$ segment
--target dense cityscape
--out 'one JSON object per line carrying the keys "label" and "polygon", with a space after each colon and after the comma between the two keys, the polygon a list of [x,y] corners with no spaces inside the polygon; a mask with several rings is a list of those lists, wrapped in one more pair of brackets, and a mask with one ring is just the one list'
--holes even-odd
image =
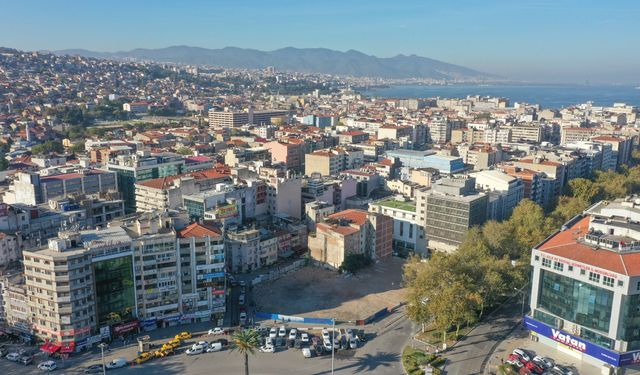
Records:
{"label": "dense cityscape", "polygon": [[59,370],[68,373],[136,372],[201,374],[217,368],[219,373],[330,374],[633,374],[640,361],[640,118],[634,104],[588,102],[562,108],[547,108],[502,97],[381,98],[362,94],[366,87],[397,82],[378,78],[288,71],[110,59],[0,48],[0,339],[0,373]]}

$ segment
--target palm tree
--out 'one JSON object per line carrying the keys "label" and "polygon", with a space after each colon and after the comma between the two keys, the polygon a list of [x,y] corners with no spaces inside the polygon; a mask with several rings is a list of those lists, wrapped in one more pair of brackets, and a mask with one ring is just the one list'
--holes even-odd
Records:
{"label": "palm tree", "polygon": [[246,329],[244,330],[236,331],[232,337],[232,351],[236,350],[244,356],[245,375],[249,375],[249,369],[248,362],[249,354],[255,354],[255,349],[259,347],[259,343],[260,333],[253,329]]}

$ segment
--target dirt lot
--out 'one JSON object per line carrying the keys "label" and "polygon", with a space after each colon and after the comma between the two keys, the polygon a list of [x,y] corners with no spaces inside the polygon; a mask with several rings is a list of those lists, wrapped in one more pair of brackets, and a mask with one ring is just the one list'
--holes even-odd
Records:
{"label": "dirt lot", "polygon": [[403,301],[405,290],[401,288],[403,258],[394,258],[378,263],[354,276],[346,278],[342,275],[332,271],[313,267],[305,267],[278,280],[261,284],[256,287],[253,293],[257,311],[311,317],[334,318],[338,320],[349,320],[364,319],[382,308],[395,306]]}

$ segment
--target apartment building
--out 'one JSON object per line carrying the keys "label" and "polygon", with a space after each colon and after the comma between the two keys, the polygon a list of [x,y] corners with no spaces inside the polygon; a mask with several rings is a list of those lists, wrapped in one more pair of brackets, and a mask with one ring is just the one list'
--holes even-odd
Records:
{"label": "apartment building", "polygon": [[210,127],[219,128],[230,128],[239,127],[247,124],[260,125],[271,124],[273,119],[285,117],[288,115],[288,111],[278,110],[266,110],[256,111],[250,108],[246,111],[220,111],[213,109],[208,110]]}
{"label": "apartment building", "polygon": [[441,117],[436,117],[427,123],[428,131],[428,141],[433,144],[444,144],[450,141],[451,139],[452,124],[447,118]]}
{"label": "apartment building", "polygon": [[488,169],[493,166],[502,161],[503,157],[502,152],[502,148],[499,146],[492,146],[488,144],[461,144],[457,146],[458,155],[463,159],[465,164],[472,165],[474,170],[478,171]]}
{"label": "apartment building", "polygon": [[141,151],[137,153],[129,155],[119,155],[114,159],[109,160],[107,167],[108,171],[113,171],[117,173],[118,190],[122,195],[127,213],[135,212],[135,184],[138,182],[162,177],[179,175],[184,172],[185,160],[179,155],[169,153],[152,155],[146,151]]}
{"label": "apartment building", "polygon": [[322,223],[316,224],[316,233],[308,236],[308,242],[311,258],[317,263],[330,268],[336,269],[340,267],[348,254],[362,254],[373,259],[384,259],[391,256],[393,245],[393,219],[384,215],[360,210],[348,209],[331,215]]}
{"label": "apartment building", "polygon": [[363,163],[364,159],[364,151],[354,148],[341,148],[336,148],[316,151],[305,155],[305,175],[310,176],[315,173],[319,173],[323,176],[334,176],[346,169],[352,169],[360,167]]}
{"label": "apartment building", "polygon": [[287,169],[301,172],[304,171],[306,145],[304,141],[294,140],[287,141],[289,142],[274,141],[264,144],[264,147],[270,150],[272,161],[278,163],[284,163]]}
{"label": "apartment building", "polygon": [[475,179],[471,177],[463,177],[459,178],[444,178],[435,182],[430,189],[416,191],[416,204],[419,220],[425,228],[430,248],[446,251],[453,251],[462,243],[468,229],[476,225],[480,225],[486,221],[488,200],[488,196],[484,193],[477,191],[475,187]]}
{"label": "apartment building", "polygon": [[489,195],[489,205],[487,219],[499,221],[504,220],[509,218],[515,208],[524,197],[524,184],[522,180],[518,178],[497,170],[486,170],[478,172],[472,173],[469,175],[476,180],[476,188],[483,191]]}
{"label": "apartment building", "polygon": [[193,223],[177,232],[177,239],[179,252],[180,286],[180,300],[182,316],[181,320],[200,321],[212,320],[216,325],[222,326],[226,305],[226,265],[225,242],[220,230],[212,225],[197,223]]}
{"label": "apartment building", "polygon": [[176,209],[183,205],[183,196],[185,196],[212,189],[218,184],[223,183],[229,183],[232,181],[230,176],[215,169],[207,169],[203,170],[174,176],[168,176],[155,179],[146,180],[135,184],[136,204],[136,210],[139,212],[157,210],[161,212],[168,210]]}
{"label": "apartment building", "polygon": [[640,302],[640,224],[640,199],[634,196],[612,201],[602,201],[563,225],[561,229],[534,248],[531,255],[532,276],[530,305],[532,313],[525,317],[525,326],[538,341],[560,351],[569,353],[578,360],[600,367],[603,372],[624,372],[626,367],[640,362],[640,342],[638,338]]}
{"label": "apartment building", "polygon": [[50,240],[46,248],[35,250],[27,250],[23,252],[27,293],[29,298],[28,303],[32,318],[31,323],[34,334],[41,338],[70,346],[87,339],[97,329],[95,290],[95,282],[91,262],[91,252],[81,246],[80,238],[77,232],[62,232],[59,237]]}
{"label": "apartment building", "polygon": [[19,203],[31,205],[35,205],[48,202],[49,199],[60,197],[66,197],[73,194],[91,194],[117,190],[116,178],[116,174],[112,172],[94,169],[80,169],[70,173],[62,173],[44,176],[35,173],[23,172],[19,172],[3,198],[3,202],[8,203]]}
{"label": "apartment building", "polygon": [[543,135],[543,131],[542,127],[538,124],[519,123],[521,124],[514,124],[508,127],[511,132],[511,142],[517,142],[534,143],[539,144],[542,140]]}
{"label": "apartment building", "polygon": [[423,225],[419,222],[415,202],[409,201],[402,196],[394,197],[376,201],[369,204],[369,212],[377,213],[393,218],[393,250],[398,253],[404,256],[415,253],[427,256],[427,240]]}

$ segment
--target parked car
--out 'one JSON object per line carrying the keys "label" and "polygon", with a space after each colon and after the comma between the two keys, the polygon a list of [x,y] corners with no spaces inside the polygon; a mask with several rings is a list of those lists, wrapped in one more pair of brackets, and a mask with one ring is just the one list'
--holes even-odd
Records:
{"label": "parked car", "polygon": [[310,339],[309,338],[309,334],[305,332],[304,332],[302,333],[301,334],[301,340],[303,344],[309,343]]}
{"label": "parked car", "polygon": [[343,349],[348,349],[349,347],[347,337],[343,335],[340,339],[340,348]]}
{"label": "parked car", "polygon": [[170,346],[175,349],[175,348],[179,347],[181,342],[180,339],[175,339],[175,338],[169,341],[164,345],[166,345]]}
{"label": "parked car", "polygon": [[216,327],[212,329],[211,328],[208,332],[208,335],[222,335],[226,334],[226,330],[220,327]]}
{"label": "parked car", "polygon": [[245,303],[245,294],[240,294],[239,299],[239,303],[240,305],[244,305]]}
{"label": "parked car", "polygon": [[192,347],[186,350],[186,354],[189,355],[195,355],[204,353],[208,346],[194,344]]}
{"label": "parked car", "polygon": [[180,333],[175,336],[175,339],[181,340],[185,340],[190,339],[192,338],[192,334],[189,332],[185,331]]}
{"label": "parked car", "polygon": [[275,339],[275,345],[273,346],[280,347],[284,347],[286,344],[285,338],[279,337]]}
{"label": "parked car", "polygon": [[326,350],[329,351],[333,350],[334,346],[332,344],[330,340],[324,340],[323,345]]}
{"label": "parked car", "polygon": [[167,346],[169,347],[163,345],[163,347],[159,349],[154,352],[154,356],[157,358],[161,358],[166,357],[170,355],[174,354],[174,350],[171,346]]}
{"label": "parked car", "polygon": [[554,363],[553,359],[547,357],[535,356],[532,360],[546,369],[550,369],[554,367],[555,365],[555,361]]}
{"label": "parked car", "polygon": [[306,358],[310,358],[312,357],[312,353],[310,349],[308,348],[303,348],[302,351],[303,357]]}
{"label": "parked car", "polygon": [[557,365],[555,365],[553,369],[559,372],[564,375],[573,375],[573,372],[568,368],[563,366]]}
{"label": "parked car", "polygon": [[17,362],[21,356],[19,353],[15,352],[14,352],[6,355],[6,359],[13,362]]}
{"label": "parked car", "polygon": [[540,365],[532,361],[530,361],[525,364],[525,367],[533,373],[536,374],[541,374],[545,372],[545,369]]}
{"label": "parked car", "polygon": [[128,365],[128,361],[124,358],[117,358],[107,363],[105,367],[108,369],[116,369],[124,367]]}
{"label": "parked car", "polygon": [[357,340],[361,342],[366,342],[366,335],[364,331],[365,330],[357,330],[356,335]]}
{"label": "parked car", "polygon": [[47,372],[53,371],[57,369],[57,365],[55,361],[50,360],[41,363],[37,366],[38,368],[39,369],[43,371],[49,371]]}
{"label": "parked car", "polygon": [[289,333],[289,339],[291,340],[295,340],[297,337],[297,330],[296,328],[292,328]]}
{"label": "parked car", "polygon": [[260,352],[267,353],[275,353],[275,347],[273,346],[269,346],[265,345],[265,346],[260,347]]}
{"label": "parked car", "polygon": [[84,371],[84,373],[88,374],[99,373],[103,373],[103,365],[101,364],[95,364],[88,366]]}
{"label": "parked car", "polygon": [[223,347],[222,343],[218,342],[213,342],[207,347],[206,352],[208,353],[221,351],[223,348]]}
{"label": "parked car", "polygon": [[323,329],[322,332],[323,341],[324,340],[329,340],[330,338],[329,331],[327,329]]}
{"label": "parked car", "polygon": [[30,356],[23,356],[17,361],[25,366],[30,364],[33,362],[33,358]]}
{"label": "parked car", "polygon": [[146,362],[154,358],[154,355],[150,352],[143,352],[138,355],[138,357],[133,361],[137,364],[141,364]]}
{"label": "parked car", "polygon": [[357,341],[355,338],[349,340],[349,348],[352,349],[357,349],[358,346]]}
{"label": "parked car", "polygon": [[212,342],[211,344],[218,343],[225,347],[229,345],[229,343],[227,339],[221,338],[222,339],[218,339]]}
{"label": "parked car", "polygon": [[277,336],[278,330],[274,327],[272,327],[269,332],[269,338],[276,338]]}
{"label": "parked car", "polygon": [[519,369],[523,367],[524,365],[518,360],[508,360],[504,362],[513,366],[514,366]]}
{"label": "parked car", "polygon": [[525,350],[518,348],[517,348],[513,350],[512,354],[516,354],[520,356],[525,362],[527,362],[531,361],[531,357],[530,356]]}
{"label": "parked car", "polygon": [[279,329],[278,333],[278,337],[285,337],[286,335],[286,330],[285,326],[281,326]]}
{"label": "parked car", "polygon": [[302,343],[301,339],[292,340],[294,341],[294,348],[299,349],[301,349],[303,347],[303,343]]}
{"label": "parked car", "polygon": [[246,286],[246,282],[243,280],[239,282],[239,284],[242,288],[242,286]]}

